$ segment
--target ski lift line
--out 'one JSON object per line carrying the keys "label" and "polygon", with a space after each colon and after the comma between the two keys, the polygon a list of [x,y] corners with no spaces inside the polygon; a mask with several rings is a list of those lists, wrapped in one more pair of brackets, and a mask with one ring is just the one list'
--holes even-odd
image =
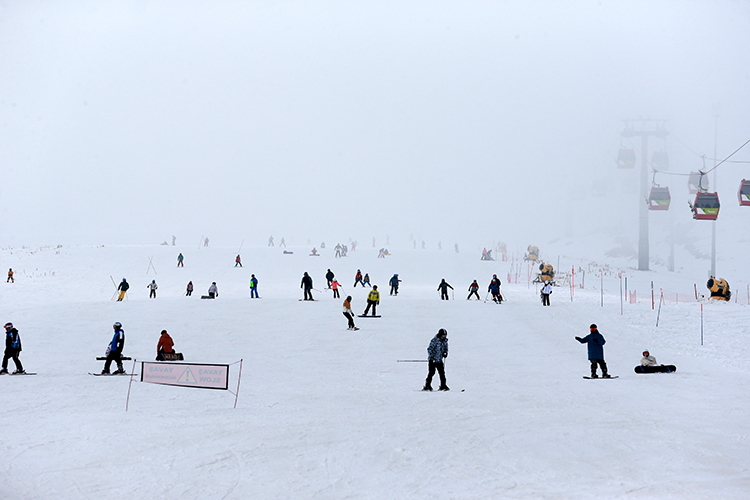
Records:
{"label": "ski lift line", "polygon": [[[728,160],[730,158],[750,143],[750,139],[749,139],[733,152],[710,169],[700,172],[704,175],[708,174],[724,163],[750,163],[750,161],[746,162],[742,161],[743,162],[738,161],[732,162]],[[652,168],[654,174],[658,173],[661,174],[675,176],[690,176],[690,173],[686,174],[685,173],[671,172],[660,170],[654,167],[652,163],[647,158],[646,161]],[[708,158],[704,155],[699,155],[691,150],[697,156],[701,158],[705,161],[707,159],[715,161],[717,160]],[[633,147],[639,152],[637,153],[642,154],[635,146]]]}
{"label": "ski lift line", "polygon": [[[720,165],[726,162],[731,163],[750,163],[750,161],[729,161],[729,157],[730,158],[749,143],[750,143],[750,139],[749,139],[732,153],[722,160],[712,168],[704,173],[708,174]],[[694,151],[683,142],[676,136],[672,135],[672,137],[676,140],[692,153],[697,156],[701,158],[706,159],[706,155],[700,155]],[[713,161],[719,161],[716,159],[707,158],[710,160]],[[681,175],[679,174],[671,174],[674,175]]]}

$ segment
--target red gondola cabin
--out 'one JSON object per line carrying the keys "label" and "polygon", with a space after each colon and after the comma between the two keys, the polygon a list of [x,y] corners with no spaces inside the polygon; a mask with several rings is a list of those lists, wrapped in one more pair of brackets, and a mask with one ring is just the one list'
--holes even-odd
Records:
{"label": "red gondola cabin", "polygon": [[738,192],[738,196],[739,200],[741,206],[750,206],[750,181],[743,179],[741,182]]}
{"label": "red gondola cabin", "polygon": [[699,220],[717,220],[720,207],[719,197],[717,193],[711,193],[701,192],[696,194],[695,201],[691,207],[693,212],[693,218]]}

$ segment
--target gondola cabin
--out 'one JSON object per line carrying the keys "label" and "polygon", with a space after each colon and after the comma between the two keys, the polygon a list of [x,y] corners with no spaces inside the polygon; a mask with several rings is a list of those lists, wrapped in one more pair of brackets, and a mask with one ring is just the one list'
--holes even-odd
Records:
{"label": "gondola cabin", "polygon": [[671,198],[668,187],[661,187],[655,186],[651,188],[649,199],[649,209],[657,211],[665,211],[669,209]]}
{"label": "gondola cabin", "polygon": [[630,169],[635,167],[636,159],[635,149],[621,148],[618,153],[617,162],[618,168],[626,168]]}
{"label": "gondola cabin", "polygon": [[719,197],[717,193],[711,193],[701,192],[696,194],[695,200],[692,206],[693,218],[697,220],[717,220],[720,207]]}
{"label": "gondola cabin", "polygon": [[689,194],[695,194],[701,191],[706,191],[709,186],[708,177],[698,172],[690,172],[688,180]]}
{"label": "gondola cabin", "polygon": [[738,192],[738,196],[741,206],[750,206],[750,181],[743,179],[741,182]]}
{"label": "gondola cabin", "polygon": [[652,155],[652,163],[655,168],[661,171],[669,171],[669,154],[665,151],[654,151]]}

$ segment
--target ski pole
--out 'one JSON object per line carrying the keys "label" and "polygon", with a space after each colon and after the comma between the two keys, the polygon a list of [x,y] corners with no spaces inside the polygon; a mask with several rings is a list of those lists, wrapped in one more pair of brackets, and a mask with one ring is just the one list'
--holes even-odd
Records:
{"label": "ski pole", "polygon": [[427,362],[427,360],[397,360],[397,362]]}

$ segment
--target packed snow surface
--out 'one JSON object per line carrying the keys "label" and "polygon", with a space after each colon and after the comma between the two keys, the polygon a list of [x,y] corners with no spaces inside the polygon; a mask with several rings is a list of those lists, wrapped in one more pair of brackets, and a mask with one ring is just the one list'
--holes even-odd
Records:
{"label": "packed snow surface", "polygon": [[[0,250],[2,264],[15,270],[16,282],[0,285],[1,322],[13,321],[22,336],[24,368],[37,376],[1,376],[0,499],[227,498],[514,499],[745,499],[750,497],[750,347],[750,307],[739,276],[726,276],[738,296],[730,302],[695,301],[695,292],[706,294],[704,262],[694,272],[634,271],[632,262],[591,264],[585,257],[561,256],[561,269],[577,268],[574,290],[567,282],[553,290],[551,307],[542,307],[529,263],[512,266],[518,283],[507,283],[512,262],[480,261],[478,252],[391,247],[391,256],[378,260],[376,248],[360,248],[337,260],[330,245],[314,258],[307,248],[244,248],[241,267],[233,267],[237,248],[142,246],[8,248]],[[128,377],[93,377],[87,372],[99,372],[115,320],[121,322],[126,333],[125,356],[153,362],[160,330],[167,329],[187,362],[232,363],[229,392],[148,384]],[[439,328],[447,328],[450,350],[446,365],[448,392],[424,392],[426,347]],[[358,268],[381,289],[380,319],[355,318],[360,331],[348,331],[340,306],[348,293],[358,315],[365,309],[367,290],[351,288]],[[573,339],[587,334],[594,322],[606,339],[605,358],[615,380],[583,380],[590,371],[585,347]],[[677,365],[676,374],[637,375],[632,371],[646,348],[662,363]],[[499,275],[508,302],[498,305],[485,300],[492,273]],[[316,302],[301,302],[300,280],[305,270],[313,276]],[[342,299],[334,299],[323,278],[329,267],[343,286]],[[436,289],[442,277],[455,288],[452,301],[441,301]],[[110,300],[123,276],[132,284],[124,302]],[[249,299],[249,274],[258,276],[261,299]],[[477,278],[482,300],[466,301],[468,285]],[[396,272],[402,281],[398,296],[390,296],[387,281]],[[218,300],[200,300],[213,280],[220,287]],[[154,278],[159,286],[156,299],[149,299],[147,286]],[[192,298],[183,295],[189,279],[196,285]],[[629,304],[624,279],[638,300]],[[176,268],[178,252],[185,255],[185,268]],[[140,364],[129,361],[125,367],[140,374]],[[651,301],[651,281],[655,283],[655,306]],[[659,309],[661,289],[667,300]]]}

